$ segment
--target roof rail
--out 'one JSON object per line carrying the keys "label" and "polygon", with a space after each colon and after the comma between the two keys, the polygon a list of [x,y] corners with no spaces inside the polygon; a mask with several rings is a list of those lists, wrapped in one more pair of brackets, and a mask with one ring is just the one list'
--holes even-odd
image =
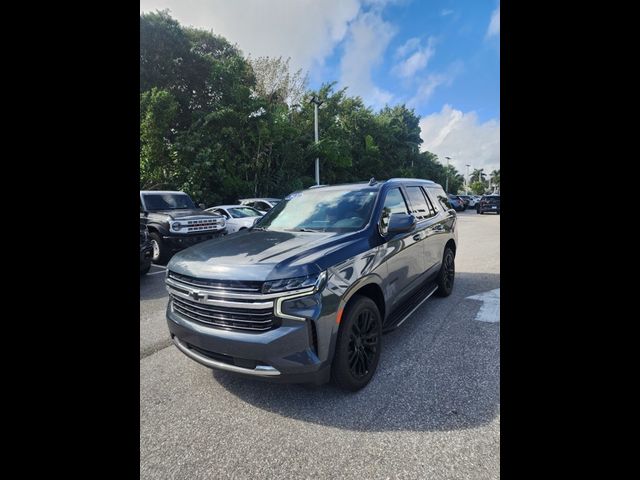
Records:
{"label": "roof rail", "polygon": [[416,178],[403,178],[397,177],[399,178],[392,178],[388,180],[388,182],[395,181],[423,181],[425,182],[434,184],[435,182],[431,180],[422,179]]}

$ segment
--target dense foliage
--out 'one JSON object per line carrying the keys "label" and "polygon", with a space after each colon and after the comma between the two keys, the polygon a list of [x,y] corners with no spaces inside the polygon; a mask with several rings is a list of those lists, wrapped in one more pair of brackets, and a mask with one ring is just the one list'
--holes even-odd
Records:
{"label": "dense foliage", "polygon": [[[360,97],[350,97],[345,89],[337,90],[334,83],[326,83],[317,91],[307,90],[305,77],[300,72],[290,73],[287,60],[266,58],[246,59],[239,50],[225,39],[205,31],[183,27],[165,11],[140,15],[140,189],[182,189],[208,206],[222,202],[233,202],[244,196],[280,196],[314,184],[314,158],[320,157],[321,183],[330,184],[396,177],[413,177],[430,179],[444,185],[448,173],[449,191],[456,192],[463,185],[463,178],[451,165],[448,171],[431,152],[420,152],[421,139],[418,115],[403,105],[388,106],[377,112],[366,106]],[[309,100],[315,95],[324,101],[319,111],[320,142],[315,145],[313,107]]]}

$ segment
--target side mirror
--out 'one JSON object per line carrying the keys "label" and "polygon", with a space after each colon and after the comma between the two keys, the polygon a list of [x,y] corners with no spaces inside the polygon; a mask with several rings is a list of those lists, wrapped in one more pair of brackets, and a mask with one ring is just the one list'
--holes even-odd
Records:
{"label": "side mirror", "polygon": [[399,213],[395,213],[390,216],[387,232],[389,234],[403,233],[408,232],[414,229],[416,224],[416,219],[413,215],[409,214]]}

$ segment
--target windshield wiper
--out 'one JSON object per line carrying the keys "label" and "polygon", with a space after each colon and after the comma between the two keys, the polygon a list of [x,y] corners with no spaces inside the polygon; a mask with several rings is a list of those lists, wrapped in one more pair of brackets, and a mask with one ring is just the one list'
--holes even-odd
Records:
{"label": "windshield wiper", "polygon": [[251,230],[258,231],[266,231],[268,230],[264,227],[252,227]]}
{"label": "windshield wiper", "polygon": [[321,233],[324,231],[322,230],[312,229],[304,227],[296,229],[293,231],[306,232],[310,232]]}

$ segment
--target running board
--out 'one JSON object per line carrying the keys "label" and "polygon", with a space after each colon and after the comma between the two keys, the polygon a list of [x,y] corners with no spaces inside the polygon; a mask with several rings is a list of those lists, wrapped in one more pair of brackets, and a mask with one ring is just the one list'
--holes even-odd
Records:
{"label": "running board", "polygon": [[382,330],[386,332],[390,331],[400,326],[428,299],[433,295],[438,288],[438,285],[429,284],[422,287],[393,312],[387,320],[387,326]]}

